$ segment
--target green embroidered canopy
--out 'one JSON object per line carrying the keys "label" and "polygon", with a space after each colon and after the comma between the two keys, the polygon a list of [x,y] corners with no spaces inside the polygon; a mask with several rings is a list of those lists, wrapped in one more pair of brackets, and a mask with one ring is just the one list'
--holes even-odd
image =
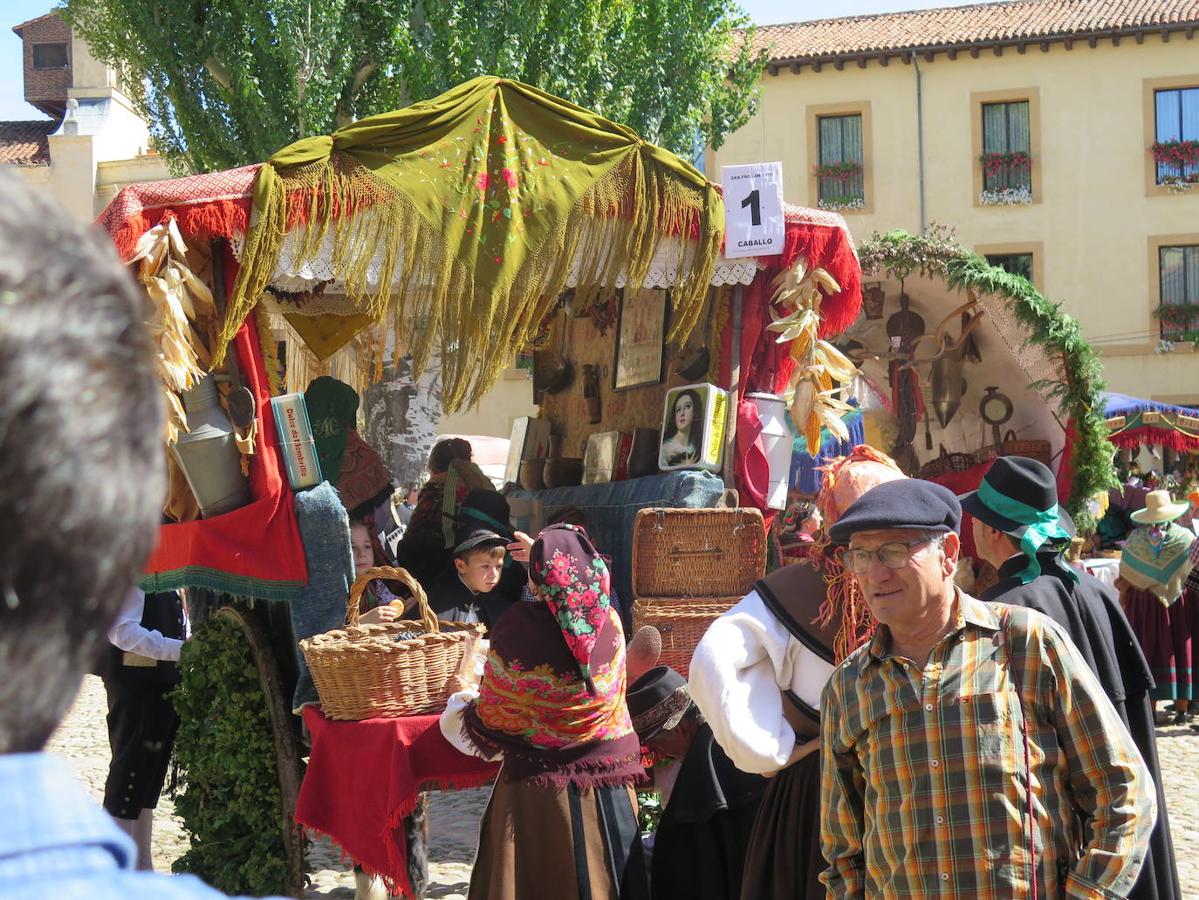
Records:
{"label": "green embroidered canopy", "polygon": [[391,322],[399,345],[408,347],[418,367],[438,352],[443,372],[443,402],[450,411],[482,396],[517,349],[528,346],[569,280],[584,302],[623,273],[630,288],[639,288],[655,255],[665,254],[677,275],[672,291],[671,341],[686,338],[700,315],[722,236],[723,204],[719,193],[697,170],[669,152],[644,142],[632,130],[524,84],[483,76],[410,108],[364,119],[327,136],[303,139],[280,151],[261,167],[255,183],[252,216],[238,275],[222,328],[219,356],[271,280],[284,248],[294,264],[329,255],[352,308],[322,328],[327,353],[369,323]]}

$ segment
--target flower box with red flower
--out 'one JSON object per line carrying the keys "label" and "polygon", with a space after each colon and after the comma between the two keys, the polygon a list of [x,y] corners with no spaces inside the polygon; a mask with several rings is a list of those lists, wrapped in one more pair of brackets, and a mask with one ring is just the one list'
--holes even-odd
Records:
{"label": "flower box with red flower", "polygon": [[1013,151],[1011,152],[986,152],[980,155],[979,159],[983,172],[987,176],[995,176],[1005,172],[1018,172],[1027,170],[1031,165],[1031,155],[1022,151]]}

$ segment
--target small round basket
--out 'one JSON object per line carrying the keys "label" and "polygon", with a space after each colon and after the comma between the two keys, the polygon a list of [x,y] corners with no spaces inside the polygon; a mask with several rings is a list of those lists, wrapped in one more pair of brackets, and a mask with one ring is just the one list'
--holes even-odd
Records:
{"label": "small round basket", "polygon": [[[333,630],[300,642],[325,714],[330,719],[355,721],[370,718],[400,717],[442,711],[450,694],[458,688],[456,677],[464,655],[485,632],[481,623],[463,624],[438,621],[430,610],[424,590],[405,569],[376,566],[359,575],[350,589],[346,628]],[[377,579],[397,580],[409,588],[416,600],[421,620],[359,625],[360,600],[370,581]]]}

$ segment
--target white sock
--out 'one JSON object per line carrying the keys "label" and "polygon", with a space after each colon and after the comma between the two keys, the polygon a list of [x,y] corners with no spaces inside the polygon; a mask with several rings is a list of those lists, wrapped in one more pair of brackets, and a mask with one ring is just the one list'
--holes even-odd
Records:
{"label": "white sock", "polygon": [[138,847],[138,856],[137,869],[144,871],[154,871],[152,853],[153,809],[143,809],[135,823],[135,831],[133,835]]}

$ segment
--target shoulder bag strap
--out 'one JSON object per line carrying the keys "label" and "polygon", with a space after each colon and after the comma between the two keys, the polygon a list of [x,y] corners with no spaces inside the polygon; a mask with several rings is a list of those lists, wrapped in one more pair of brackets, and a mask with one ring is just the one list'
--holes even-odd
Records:
{"label": "shoulder bag strap", "polygon": [[1037,861],[1035,847],[1035,822],[1031,765],[1030,742],[1027,715],[1024,702],[1021,675],[1012,653],[1011,636],[1009,629],[1010,609],[1005,608],[1001,614],[1001,622],[1004,646],[1008,661],[1008,669],[1015,684],[1018,701],[1020,706],[1026,781],[1028,844],[1028,850],[1030,862],[1030,900],[1038,900]]}

